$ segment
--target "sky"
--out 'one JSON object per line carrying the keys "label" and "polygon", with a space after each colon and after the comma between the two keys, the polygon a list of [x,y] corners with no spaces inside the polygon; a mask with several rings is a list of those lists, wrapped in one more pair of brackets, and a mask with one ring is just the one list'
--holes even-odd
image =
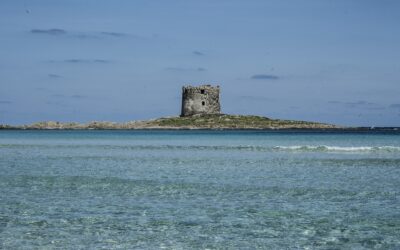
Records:
{"label": "sky", "polygon": [[400,126],[400,0],[301,0],[200,0],[120,0],[116,1],[94,0],[0,0],[0,124],[18,125],[47,120],[64,122],[113,121],[120,122],[180,115],[182,85],[212,84],[221,86],[222,113],[260,115],[272,118],[315,121],[350,126]]}

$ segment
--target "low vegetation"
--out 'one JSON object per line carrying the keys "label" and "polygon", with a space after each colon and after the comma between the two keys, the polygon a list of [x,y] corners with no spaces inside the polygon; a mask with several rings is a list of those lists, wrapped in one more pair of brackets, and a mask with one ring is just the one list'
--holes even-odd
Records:
{"label": "low vegetation", "polygon": [[266,117],[257,116],[233,115],[202,115],[204,116],[182,117],[162,118],[154,121],[154,123],[161,127],[177,127],[200,128],[229,129],[263,129],[286,128],[333,128],[337,126],[312,122],[298,121],[288,120],[270,119]]}

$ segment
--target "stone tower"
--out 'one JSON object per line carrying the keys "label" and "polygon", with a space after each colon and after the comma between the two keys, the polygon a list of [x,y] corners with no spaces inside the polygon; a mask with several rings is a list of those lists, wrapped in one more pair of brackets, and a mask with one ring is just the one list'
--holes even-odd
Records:
{"label": "stone tower", "polygon": [[181,116],[188,116],[206,114],[220,114],[220,103],[219,96],[220,90],[219,86],[214,87],[210,85],[203,85],[199,86],[184,86],[182,89],[182,103]]}

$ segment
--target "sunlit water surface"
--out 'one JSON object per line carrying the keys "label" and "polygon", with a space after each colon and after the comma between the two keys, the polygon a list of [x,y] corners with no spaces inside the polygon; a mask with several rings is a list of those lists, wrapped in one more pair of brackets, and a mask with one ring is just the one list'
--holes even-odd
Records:
{"label": "sunlit water surface", "polygon": [[400,249],[400,134],[368,133],[319,133],[191,131],[0,131],[0,248],[9,249],[45,248],[92,249],[138,248],[143,249],[199,249],[263,248],[270,249],[293,248],[323,249],[330,248],[369,248]]}

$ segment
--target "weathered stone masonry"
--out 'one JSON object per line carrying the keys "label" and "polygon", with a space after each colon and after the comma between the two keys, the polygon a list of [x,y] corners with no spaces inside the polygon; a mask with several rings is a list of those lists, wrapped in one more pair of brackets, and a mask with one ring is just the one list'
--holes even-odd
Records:
{"label": "weathered stone masonry", "polygon": [[206,114],[220,114],[220,103],[219,96],[220,90],[219,86],[214,87],[210,85],[202,85],[197,87],[191,86],[184,86],[182,89],[182,103],[181,116],[188,116]]}

